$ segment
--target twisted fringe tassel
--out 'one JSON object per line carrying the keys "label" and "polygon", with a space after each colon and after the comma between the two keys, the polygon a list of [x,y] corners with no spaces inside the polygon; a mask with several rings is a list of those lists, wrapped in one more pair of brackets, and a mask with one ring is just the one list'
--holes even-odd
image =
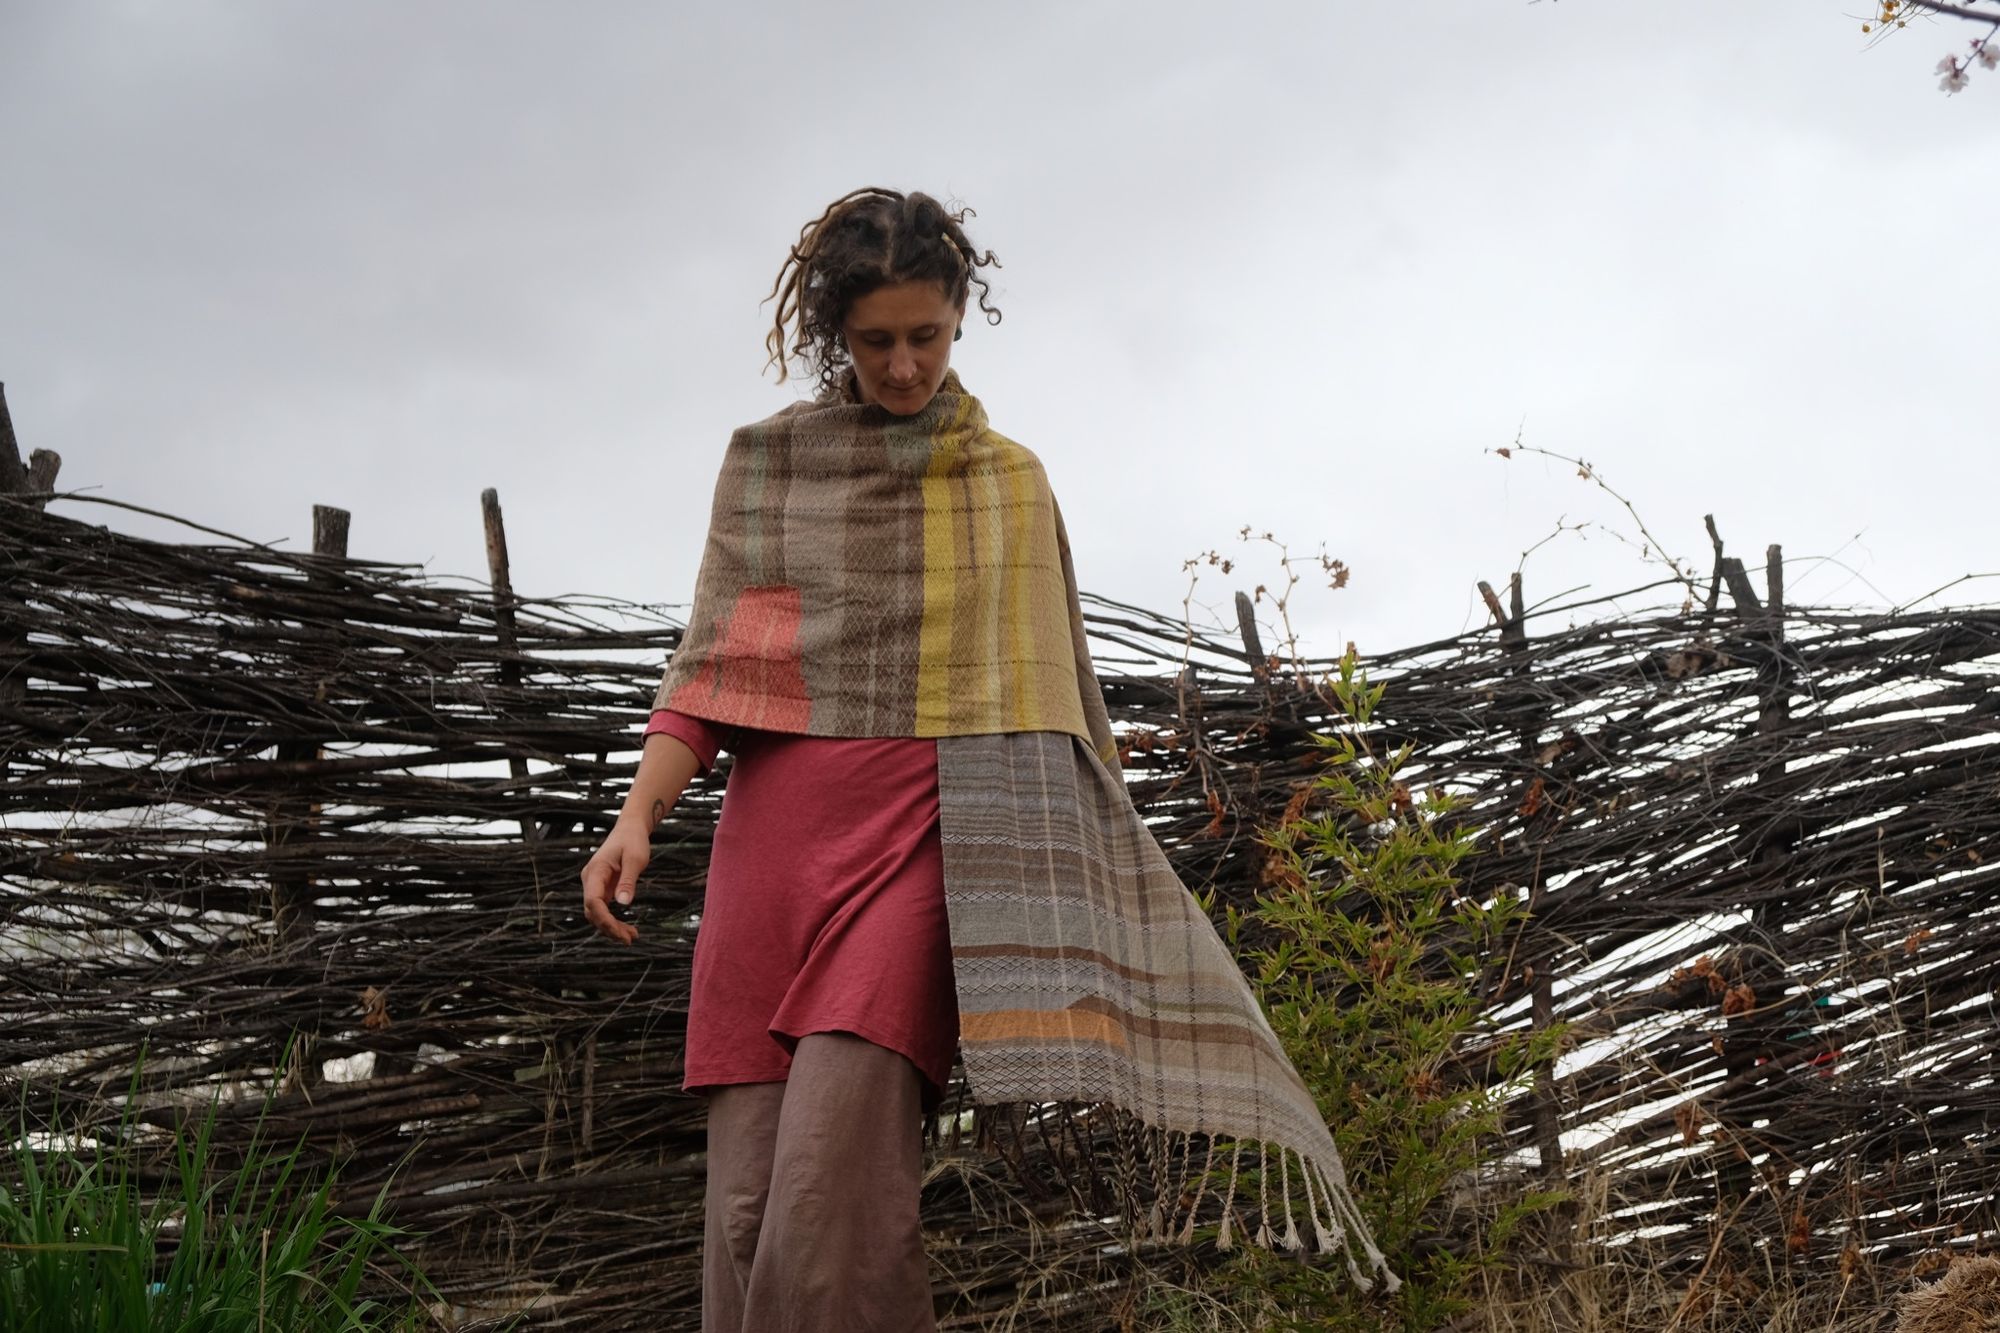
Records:
{"label": "twisted fringe tassel", "polygon": [[[1285,1213],[1286,1229],[1280,1243],[1286,1251],[1296,1252],[1304,1248],[1292,1202],[1289,1164],[1292,1153],[1281,1150],[1280,1155],[1282,1189]],[[1301,1162],[1303,1176],[1307,1169],[1302,1157]]]}
{"label": "twisted fringe tassel", "polygon": [[1169,1193],[1169,1176],[1171,1165],[1171,1136],[1167,1131],[1155,1130],[1149,1134],[1148,1146],[1151,1157],[1154,1203],[1148,1219],[1148,1239],[1165,1242],[1169,1237],[1171,1213],[1177,1205],[1177,1196]]}
{"label": "twisted fringe tassel", "polygon": [[[1344,1172],[1335,1159],[1330,1176],[1321,1164],[1314,1164],[1321,1174],[1320,1185],[1327,1193],[1329,1215],[1335,1239],[1334,1246],[1343,1252],[1350,1275],[1362,1291],[1372,1290],[1373,1282],[1366,1272],[1381,1273],[1386,1293],[1394,1293],[1401,1284],[1377,1246],[1346,1185]],[[1357,1262],[1353,1246],[1347,1243],[1351,1239],[1358,1241],[1367,1271]]]}
{"label": "twisted fringe tassel", "polygon": [[1274,1248],[1274,1238],[1270,1225],[1268,1178],[1268,1145],[1261,1141],[1258,1143],[1259,1159],[1259,1228],[1255,1237],[1256,1243],[1267,1250]]}
{"label": "twisted fringe tassel", "polygon": [[1242,1147],[1241,1141],[1236,1141],[1232,1150],[1229,1182],[1222,1195],[1223,1217],[1218,1237],[1218,1248],[1226,1252],[1233,1247],[1231,1232]]}
{"label": "twisted fringe tassel", "polygon": [[[1205,1196],[1214,1156],[1214,1141],[1211,1137],[1207,1143],[1204,1164],[1197,1179],[1195,1196],[1189,1208],[1186,1223],[1178,1237],[1179,1244],[1191,1244],[1202,1201]],[[1225,1205],[1225,1227],[1227,1213]]]}
{"label": "twisted fringe tassel", "polygon": [[1325,1220],[1321,1215],[1321,1199],[1315,1195],[1313,1184],[1317,1170],[1308,1162],[1307,1169],[1302,1173],[1307,1199],[1307,1207],[1313,1230],[1317,1250],[1322,1253],[1332,1252],[1346,1242],[1344,1236],[1337,1240],[1332,1230],[1336,1224],[1334,1217],[1330,1186],[1324,1186],[1326,1214]]}
{"label": "twisted fringe tassel", "polygon": [[1173,1241],[1175,1229],[1174,1222],[1185,1201],[1189,1200],[1190,1178],[1192,1163],[1192,1137],[1184,1133],[1173,1135],[1179,1142],[1181,1160],[1178,1174],[1173,1183],[1173,1206],[1166,1211],[1166,1224],[1161,1240]]}

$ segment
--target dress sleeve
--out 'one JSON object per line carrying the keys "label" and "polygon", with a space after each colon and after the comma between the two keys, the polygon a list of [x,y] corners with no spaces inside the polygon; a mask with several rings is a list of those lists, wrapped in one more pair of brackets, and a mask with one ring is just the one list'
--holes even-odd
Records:
{"label": "dress sleeve", "polygon": [[652,712],[642,739],[657,733],[665,733],[683,742],[696,756],[701,776],[709,772],[719,751],[730,748],[733,729],[713,722],[668,709],[660,709]]}

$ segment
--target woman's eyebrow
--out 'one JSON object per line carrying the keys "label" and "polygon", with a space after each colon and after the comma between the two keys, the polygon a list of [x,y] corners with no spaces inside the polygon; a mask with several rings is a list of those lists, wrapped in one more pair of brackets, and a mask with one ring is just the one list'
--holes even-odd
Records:
{"label": "woman's eyebrow", "polygon": [[[852,335],[864,337],[883,335],[893,336],[897,331],[896,329],[877,326],[856,326]],[[907,330],[911,335],[936,332],[940,327],[940,322],[933,321],[924,324],[911,327]]]}

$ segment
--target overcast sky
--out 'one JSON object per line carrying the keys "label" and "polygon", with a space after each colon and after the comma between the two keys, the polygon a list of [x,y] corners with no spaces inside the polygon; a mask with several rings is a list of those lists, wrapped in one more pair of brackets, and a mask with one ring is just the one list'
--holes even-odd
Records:
{"label": "overcast sky", "polygon": [[[1871,49],[1854,0],[1427,0],[1422,4],[584,4],[0,0],[0,369],[22,445],[63,454],[62,481],[261,539],[309,546],[313,502],[352,509],[352,554],[483,576],[478,491],[500,489],[519,589],[680,602],[691,593],[714,472],[729,431],[798,395],[760,373],[770,280],[801,223],[859,184],[924,189],[974,206],[973,239],[999,253],[1000,327],[970,326],[954,361],[999,428],[1041,454],[1062,500],[1086,588],[1167,610],[1181,602],[1186,557],[1217,546],[1243,565],[1204,581],[1204,600],[1274,573],[1234,537],[1245,523],[1350,563],[1349,589],[1301,599],[1317,647],[1386,650],[1479,624],[1475,580],[1500,581],[1558,522],[1599,521],[1638,537],[1619,505],[1559,464],[1487,453],[1514,440],[1590,460],[1671,549],[1707,571],[1706,511],[1750,563],[1782,541],[1794,600],[1849,605],[1908,601],[1962,574],[2000,569],[1989,533],[2000,478],[1994,362],[2000,318],[2000,70],[1947,98],[1931,68],[1972,34],[1962,22],[1924,22]],[[1530,601],[1585,583],[1609,593],[1654,576],[1637,553],[1598,531],[1550,543],[1527,563]],[[61,512],[154,533],[144,521],[73,503]],[[1955,600],[2000,600],[1991,581],[1956,589]]]}

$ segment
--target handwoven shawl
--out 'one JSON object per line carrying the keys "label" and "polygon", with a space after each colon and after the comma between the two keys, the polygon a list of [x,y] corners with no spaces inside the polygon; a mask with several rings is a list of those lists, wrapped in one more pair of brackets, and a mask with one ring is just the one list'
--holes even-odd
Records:
{"label": "handwoven shawl", "polygon": [[[1117,768],[1115,738],[1091,663],[1066,533],[1039,459],[990,428],[980,403],[950,374],[928,406],[908,417],[834,395],[796,404],[733,434],[722,465],[688,628],[653,705],[728,724],[829,737],[937,737],[940,826],[964,1069],[976,1105],[1009,1108],[1049,1139],[1049,1117],[1067,1118],[1054,1138],[1112,1145],[1127,1213],[1148,1238],[1191,1240],[1198,1219],[1219,1218],[1222,1246],[1240,1229],[1264,1245],[1346,1251],[1355,1278],[1386,1269],[1348,1192],[1333,1140],[1235,961],[1135,810]],[[1237,1215],[1254,1204],[1254,1227]]]}

